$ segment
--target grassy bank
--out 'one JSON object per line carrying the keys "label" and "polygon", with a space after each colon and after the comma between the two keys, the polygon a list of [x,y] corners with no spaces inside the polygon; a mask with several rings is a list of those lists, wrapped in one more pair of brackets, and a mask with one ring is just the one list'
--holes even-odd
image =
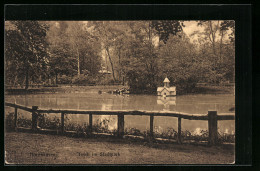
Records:
{"label": "grassy bank", "polygon": [[234,86],[230,86],[218,85],[198,85],[188,94],[234,94]]}
{"label": "grassy bank", "polygon": [[47,87],[35,88],[31,88],[27,90],[23,89],[6,89],[6,93],[9,94],[25,94],[44,93],[71,93],[84,92],[92,90],[100,91],[105,92],[111,91],[125,87],[126,86],[118,85],[105,85],[87,86],[68,85],[60,85],[57,87]]}
{"label": "grassy bank", "polygon": [[109,138],[75,138],[53,135],[48,135],[25,133],[7,132],[5,135],[5,147],[6,155],[5,162],[8,164],[229,164],[234,162],[234,145],[226,145],[211,147],[190,145],[166,144],[161,144],[142,142],[132,142],[125,139]]}
{"label": "grassy bank", "polygon": [[[11,94],[24,94],[29,93],[27,94],[40,93],[57,93],[55,92],[62,93],[67,93],[84,92],[88,91],[93,90],[104,92],[107,92],[123,88],[127,88],[126,86],[118,85],[103,85],[87,86],[67,85],[60,85],[57,87],[47,87],[35,88],[31,88],[27,90],[23,89],[6,89],[6,93]],[[215,85],[198,85],[188,93],[184,92],[180,92],[177,88],[177,95],[194,94],[234,94],[234,88],[233,86]],[[144,94],[152,94],[150,93],[141,93]],[[156,94],[156,92],[153,93]]]}

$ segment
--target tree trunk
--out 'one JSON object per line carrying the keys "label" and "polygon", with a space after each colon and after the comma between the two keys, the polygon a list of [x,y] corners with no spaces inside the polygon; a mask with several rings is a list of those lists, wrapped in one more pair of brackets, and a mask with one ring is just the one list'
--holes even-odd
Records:
{"label": "tree trunk", "polygon": [[29,85],[29,69],[27,67],[26,72],[26,76],[25,80],[26,78],[25,85],[25,90],[27,90]]}
{"label": "tree trunk", "polygon": [[56,86],[58,82],[57,79],[57,72],[55,72],[55,80],[56,84],[55,82]]}
{"label": "tree trunk", "polygon": [[112,73],[114,81],[116,81],[114,73],[114,69],[111,57],[109,51],[109,49],[107,47],[106,49],[109,59],[111,65]]}
{"label": "tree trunk", "polygon": [[120,48],[118,52],[119,53],[118,56],[118,62],[119,66],[118,75],[118,80],[121,80],[121,64],[120,57],[121,59],[120,54]]}
{"label": "tree trunk", "polygon": [[78,77],[80,74],[80,60],[79,62],[80,58],[79,52],[77,47],[77,51],[78,61]]}
{"label": "tree trunk", "polygon": [[219,58],[222,63],[222,48],[223,38],[224,32],[225,31],[221,30],[221,35],[220,44],[219,57]]}
{"label": "tree trunk", "polygon": [[212,39],[213,53],[216,54],[215,49],[215,35],[212,27],[212,23],[213,22],[209,21],[210,34],[211,34]]}

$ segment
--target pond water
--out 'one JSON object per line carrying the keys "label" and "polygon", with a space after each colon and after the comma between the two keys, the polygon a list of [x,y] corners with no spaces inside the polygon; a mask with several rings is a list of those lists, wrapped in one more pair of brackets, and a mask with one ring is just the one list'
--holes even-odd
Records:
{"label": "pond water", "polygon": [[[99,94],[97,90],[92,89],[84,92],[41,94],[13,95],[5,95],[5,101],[30,107],[35,105],[42,109],[58,109],[103,110],[138,110],[161,111],[174,111],[195,114],[207,114],[209,110],[215,110],[219,113],[230,113],[229,109],[235,106],[235,96],[231,94],[207,94],[185,95],[173,97],[167,97],[165,98],[152,95],[115,95],[107,93],[103,93]],[[149,116],[125,116],[125,128],[136,128],[142,131],[149,130]],[[177,131],[177,118],[171,117],[155,117],[154,122],[154,131],[162,132],[168,128],[173,128]],[[199,134],[200,130],[207,130],[208,126],[207,121],[194,121],[182,119],[182,131],[188,130]],[[235,130],[235,121],[219,121],[218,125],[220,133],[234,134]],[[93,119],[94,119],[93,123],[97,122],[97,120],[108,119],[109,121],[109,129],[117,129],[117,118],[114,116],[95,116],[94,114]],[[71,122],[82,123],[88,123],[88,115],[68,115]],[[22,113],[30,118],[30,114],[20,110],[17,113]],[[6,108],[7,111],[14,109]]]}

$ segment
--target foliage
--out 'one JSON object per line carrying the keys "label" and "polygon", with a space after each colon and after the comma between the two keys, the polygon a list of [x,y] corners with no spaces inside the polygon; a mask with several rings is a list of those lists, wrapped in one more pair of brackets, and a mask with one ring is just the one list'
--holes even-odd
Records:
{"label": "foliage", "polygon": [[170,36],[170,37],[166,44],[161,46],[160,50],[159,71],[158,76],[160,79],[160,85],[162,85],[163,80],[166,76],[170,79],[171,83],[170,84],[177,87],[178,94],[185,92],[190,92],[195,86],[198,81],[198,77],[201,71],[201,64],[198,58],[197,52],[194,47],[190,42],[188,38],[182,35],[182,37],[174,36]]}
{"label": "foliage", "polygon": [[61,125],[60,122],[61,122],[59,117],[56,116],[52,119],[49,118],[49,116],[48,118],[46,114],[38,114],[38,125],[40,128],[49,129],[59,129]]}
{"label": "foliage", "polygon": [[125,131],[127,135],[132,135],[139,136],[143,136],[143,134],[139,129],[135,128],[128,128],[130,129],[126,129]]}
{"label": "foliage", "polygon": [[[200,82],[219,84],[234,81],[235,51],[235,25],[234,21],[228,20],[222,21],[204,20],[198,21],[198,24],[204,31],[196,31],[190,35],[187,35],[183,32],[184,22],[176,20],[152,21],[57,21],[14,21],[10,22],[15,26],[14,29],[6,29],[6,45],[5,49],[6,83],[17,85],[26,83],[28,85],[29,80],[36,83],[42,83],[47,81],[56,79],[56,83],[85,85],[88,84],[101,84],[128,83],[131,93],[155,93],[158,86],[162,86],[163,79],[167,76],[170,80],[172,86],[176,86],[178,94],[192,92],[195,88],[196,84]],[[98,74],[100,69],[109,71],[112,73],[111,77]],[[194,36],[199,39],[193,41]]]}
{"label": "foliage", "polygon": [[176,131],[172,128],[167,128],[167,130],[162,132],[163,133],[157,132],[155,133],[155,137],[162,138],[173,139],[177,140],[177,131]]}
{"label": "foliage", "polygon": [[23,116],[22,116],[18,118],[17,121],[17,125],[20,127],[31,128],[32,122],[31,120],[27,119]]}
{"label": "foliage", "polygon": [[231,33],[229,34],[229,38],[232,43],[235,43],[235,37],[234,39],[235,33],[235,21],[233,20],[223,20],[225,21],[221,22],[221,26],[220,29],[226,31],[230,29],[231,29]]}
{"label": "foliage", "polygon": [[[234,81],[235,52],[234,35],[234,21],[227,20],[223,21],[205,21],[201,21],[197,23],[204,28],[204,32],[201,33],[201,40],[198,46],[200,47],[199,54],[202,60],[206,65],[204,65],[204,77],[201,81],[212,83],[219,84],[226,82]],[[229,42],[224,38],[229,36]],[[232,32],[229,35],[228,32]]]}
{"label": "foliage", "polygon": [[81,75],[74,76],[72,79],[72,83],[74,84],[81,85],[86,85],[88,82],[88,76],[86,75],[81,74]]}
{"label": "foliage", "polygon": [[88,71],[89,73],[94,75],[97,74],[100,68],[100,61],[101,59],[99,54],[99,50],[100,46],[98,41],[95,41],[96,37],[90,34],[88,30],[86,29],[86,25],[82,22],[76,22],[58,21],[60,22],[48,23],[51,25],[50,30],[48,33],[48,41],[50,42],[50,46],[49,46],[51,54],[50,63],[50,72],[51,76],[59,75],[63,75],[72,76],[76,75],[80,76],[84,71]]}
{"label": "foliage", "polygon": [[13,130],[14,126],[14,112],[10,112],[7,116],[6,114],[5,121],[5,127],[7,131],[12,130]]}
{"label": "foliage", "polygon": [[161,21],[156,20],[152,21],[152,27],[156,30],[158,35],[159,35],[160,40],[166,43],[169,38],[170,34],[175,35],[179,32],[181,32],[184,25],[184,24],[179,21],[175,20],[171,20]]}
{"label": "foliage", "polygon": [[37,21],[7,21],[14,26],[14,29],[5,29],[5,55],[6,77],[6,82],[13,84],[23,84],[25,80],[25,87],[27,90],[30,78],[34,82],[40,80],[46,76],[47,65],[49,61],[49,55],[47,49],[48,43],[47,45],[46,36],[48,28],[45,24]]}
{"label": "foliage", "polygon": [[130,87],[130,91],[136,93],[148,93],[155,92],[156,88],[156,84],[158,69],[158,52],[156,48],[155,37],[155,30],[151,26],[151,22],[149,21],[147,22],[138,22],[132,23],[131,28],[131,32],[133,36],[129,41],[129,49],[128,58],[122,59],[122,64],[124,64],[123,71],[125,73],[128,83]]}
{"label": "foliage", "polygon": [[114,85],[114,83],[116,83],[113,78],[109,77],[101,76],[98,78],[97,85]]}
{"label": "foliage", "polygon": [[[11,112],[7,114],[5,118],[5,127],[7,131],[13,130],[14,128],[14,112]],[[23,127],[30,128],[31,126],[31,120],[24,118],[24,116],[20,116],[22,117],[18,117],[17,120],[17,124],[19,127]],[[18,115],[21,115],[19,112]]]}
{"label": "foliage", "polygon": [[82,75],[77,75],[72,78],[72,84],[83,85],[94,84],[98,83],[98,80],[99,82],[98,76],[88,75],[80,74]]}
{"label": "foliage", "polygon": [[[38,114],[38,127],[46,129],[60,129],[60,125],[61,126],[59,117],[50,118],[45,114]],[[75,131],[77,136],[86,136],[90,134],[90,130],[89,125],[85,123],[81,124],[70,122],[66,116],[65,119],[65,131]],[[182,140],[193,140],[196,142],[204,141],[208,141],[208,137],[209,135],[208,130],[202,130],[198,133],[191,132],[187,130],[181,132]],[[116,136],[117,130],[115,129],[109,131],[108,126],[111,120],[107,119],[103,119],[101,120],[97,120],[95,124],[91,127],[93,132],[102,133],[109,133]],[[177,140],[177,131],[170,127],[160,132],[156,131],[154,134],[154,138],[159,138],[172,139]],[[125,128],[125,134],[128,135],[142,136],[148,139],[149,135],[149,131],[143,131],[143,132],[136,128]],[[226,142],[233,143],[235,142],[235,134],[218,133],[218,143],[221,144]],[[14,113],[10,112],[5,119],[5,127],[7,131],[13,130],[14,120]],[[27,128],[31,127],[31,120],[24,118],[22,115],[17,121],[18,127],[27,127]]]}
{"label": "foliage", "polygon": [[72,82],[72,77],[65,75],[61,75],[63,76],[59,77],[59,83],[62,84],[71,84]]}

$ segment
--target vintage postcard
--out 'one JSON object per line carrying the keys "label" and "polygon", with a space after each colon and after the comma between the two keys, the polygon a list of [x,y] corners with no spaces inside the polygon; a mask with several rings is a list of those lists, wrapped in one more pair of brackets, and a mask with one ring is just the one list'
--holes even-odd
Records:
{"label": "vintage postcard", "polygon": [[5,115],[5,165],[61,164],[85,165],[152,164],[235,164],[235,137],[236,133],[235,124],[235,26],[236,20],[100,20],[89,20],[5,20]]}

